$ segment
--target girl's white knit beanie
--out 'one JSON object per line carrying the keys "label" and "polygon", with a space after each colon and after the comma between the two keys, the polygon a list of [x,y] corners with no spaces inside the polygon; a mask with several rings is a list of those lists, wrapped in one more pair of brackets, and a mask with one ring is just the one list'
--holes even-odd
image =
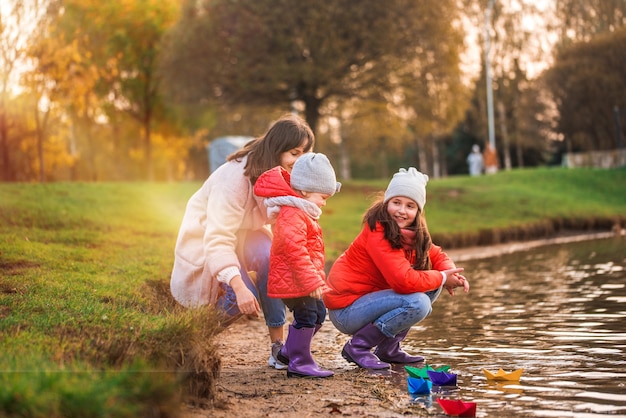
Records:
{"label": "girl's white knit beanie", "polygon": [[415,201],[419,206],[420,210],[423,210],[426,202],[426,185],[429,178],[427,175],[420,172],[415,167],[409,167],[409,169],[400,168],[398,172],[394,174],[386,190],[384,197],[385,204],[390,199],[397,196],[401,196],[409,198]]}

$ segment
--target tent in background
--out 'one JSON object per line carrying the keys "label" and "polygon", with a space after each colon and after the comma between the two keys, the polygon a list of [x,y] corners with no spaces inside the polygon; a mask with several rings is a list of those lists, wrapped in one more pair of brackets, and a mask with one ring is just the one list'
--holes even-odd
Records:
{"label": "tent in background", "polygon": [[254,138],[250,136],[224,136],[216,138],[207,145],[210,173],[213,173],[218,167],[224,163],[229,155],[241,148],[248,142]]}

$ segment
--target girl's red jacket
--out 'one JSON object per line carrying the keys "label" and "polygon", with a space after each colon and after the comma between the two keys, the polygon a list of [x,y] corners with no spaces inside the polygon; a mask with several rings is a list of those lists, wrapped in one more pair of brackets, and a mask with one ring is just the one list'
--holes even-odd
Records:
{"label": "girl's red jacket", "polygon": [[429,254],[432,264],[432,270],[413,270],[412,263],[415,256],[414,250],[407,255],[404,249],[393,249],[390,244],[385,238],[382,225],[378,224],[373,232],[366,224],[361,232],[346,251],[336,260],[329,273],[327,280],[328,289],[324,294],[324,302],[329,309],[340,309],[350,305],[357,299],[364,295],[381,290],[391,289],[400,294],[431,291],[439,288],[443,281],[443,275],[440,271],[455,268],[455,264],[439,246],[432,245]]}

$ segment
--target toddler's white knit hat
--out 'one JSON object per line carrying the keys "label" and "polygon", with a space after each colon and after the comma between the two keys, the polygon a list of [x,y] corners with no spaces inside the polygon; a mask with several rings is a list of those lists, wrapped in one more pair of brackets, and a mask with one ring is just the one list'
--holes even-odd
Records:
{"label": "toddler's white knit hat", "polygon": [[410,167],[409,169],[400,168],[398,172],[394,174],[385,192],[384,199],[385,204],[390,199],[397,196],[401,196],[409,198],[415,201],[419,206],[420,210],[423,210],[426,202],[426,185],[429,178],[427,175],[420,172],[414,167]]}
{"label": "toddler's white knit hat", "polygon": [[304,154],[297,159],[291,172],[290,184],[292,188],[302,191],[333,195],[340,190],[341,183],[337,182],[335,172],[329,160],[324,154],[310,152]]}

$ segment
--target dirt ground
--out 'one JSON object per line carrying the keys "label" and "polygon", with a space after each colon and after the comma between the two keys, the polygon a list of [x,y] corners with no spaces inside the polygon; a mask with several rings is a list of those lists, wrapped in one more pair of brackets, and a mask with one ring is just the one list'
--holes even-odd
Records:
{"label": "dirt ground", "polygon": [[[219,350],[222,360],[222,367],[217,386],[217,396],[212,405],[198,406],[186,405],[182,414],[184,418],[225,417],[315,417],[338,416],[369,417],[446,416],[438,404],[428,406],[412,401],[405,384],[406,374],[402,366],[396,366],[391,370],[375,372],[360,369],[344,360],[339,353],[349,337],[338,332],[328,320],[312,341],[312,350],[314,357],[321,366],[334,371],[335,376],[323,379],[287,378],[285,370],[278,370],[268,367],[269,339],[263,319],[251,319],[243,318],[218,335]],[[485,248],[467,248],[446,252],[460,265],[463,260],[490,257],[543,245],[609,237],[611,233],[564,236],[547,240],[508,244]]]}
{"label": "dirt ground", "polygon": [[324,326],[316,335],[312,343],[312,352],[319,365],[335,372],[333,377],[322,379],[288,378],[285,370],[277,370],[269,367],[267,363],[269,355],[269,337],[263,320],[243,318],[220,334],[219,349],[222,354],[222,369],[217,385],[217,399],[213,405],[204,407],[186,406],[185,418],[216,417],[315,417],[332,416],[395,417],[420,414],[420,406],[410,406],[408,391],[399,389],[401,384],[396,379],[405,379],[406,374],[402,368],[389,371],[369,372],[348,363],[340,355],[343,345],[349,337],[338,332],[329,321]]}

